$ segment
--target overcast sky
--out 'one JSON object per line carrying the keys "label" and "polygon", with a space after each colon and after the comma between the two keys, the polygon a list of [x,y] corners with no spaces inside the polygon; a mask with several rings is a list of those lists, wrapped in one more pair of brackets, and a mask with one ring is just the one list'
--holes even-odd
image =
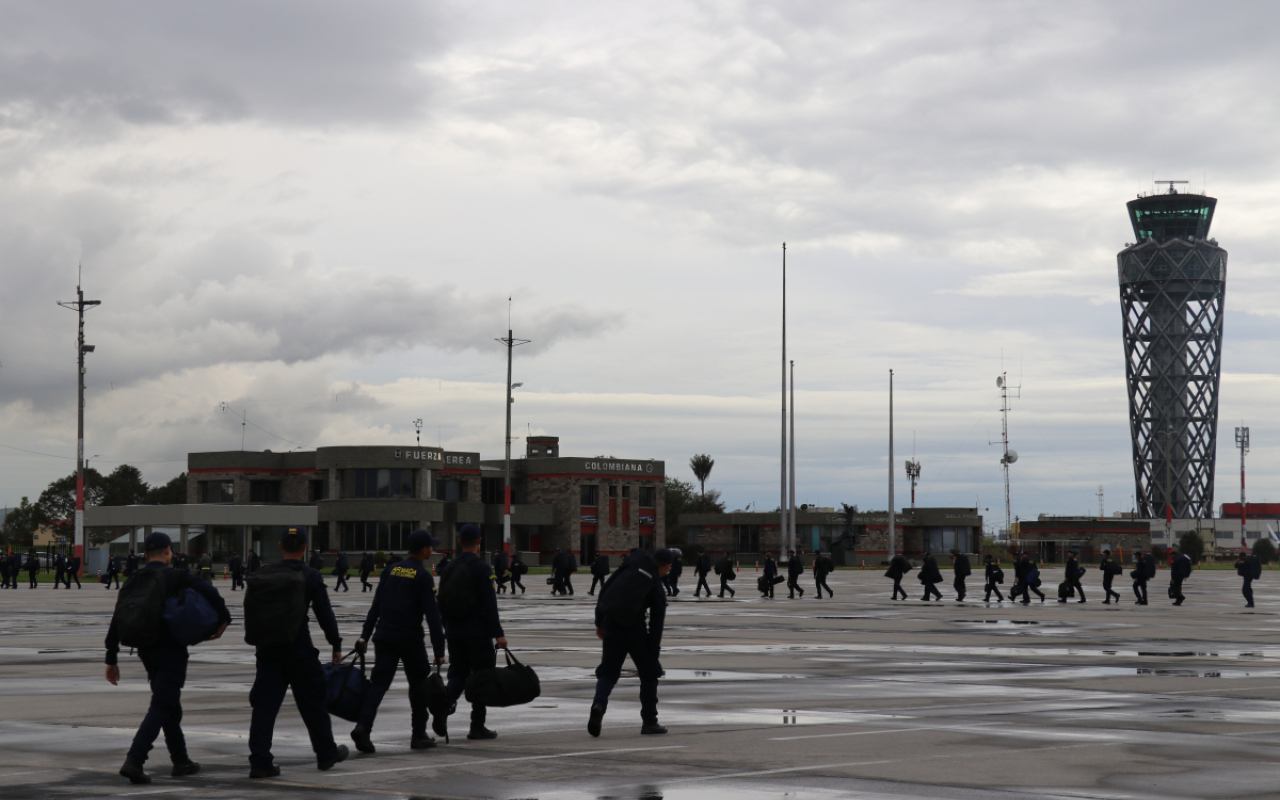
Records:
{"label": "overcast sky", "polygon": [[919,504],[974,506],[1003,517],[998,373],[1023,387],[1010,415],[1015,515],[1096,513],[1101,484],[1108,513],[1130,507],[1133,484],[1114,254],[1133,239],[1123,204],[1156,179],[1186,179],[1220,199],[1213,232],[1230,253],[1216,504],[1239,499],[1234,425],[1251,425],[1250,501],[1280,500],[1280,422],[1276,421],[1280,131],[1280,11],[1273,3],[894,2],[464,3],[162,2],[0,3],[0,506],[73,470],[75,449],[75,316],[54,303],[73,298],[80,263],[87,295],[104,303],[88,315],[87,453],[103,471],[128,461],[158,483],[179,473],[189,451],[241,448],[254,449],[413,443],[413,419],[424,419],[423,442],[501,456],[508,295],[515,335],[534,341],[516,351],[515,452],[527,433],[560,435],[564,454],[660,458],[680,478],[694,452],[717,459],[711,480],[733,508],[778,505],[780,243],[788,242],[790,350],[796,364],[798,491],[801,503],[887,506],[888,370],[896,371],[897,505],[910,503],[901,462],[914,451],[923,464]]}

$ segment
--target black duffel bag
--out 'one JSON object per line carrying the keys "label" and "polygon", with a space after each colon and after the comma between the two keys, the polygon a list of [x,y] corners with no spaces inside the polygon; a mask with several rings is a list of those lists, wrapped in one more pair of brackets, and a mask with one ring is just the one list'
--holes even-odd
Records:
{"label": "black duffel bag", "polygon": [[365,673],[365,655],[356,651],[346,657],[356,656],[352,663],[324,664],[326,688],[326,708],[330,714],[351,722],[358,721],[362,705],[369,688],[370,683]]}
{"label": "black duffel bag", "polygon": [[506,707],[526,704],[540,696],[540,682],[534,670],[530,667],[521,663],[509,650],[504,650],[507,663],[506,667],[497,667],[471,674],[467,679],[465,689],[465,697],[468,702],[489,707]]}
{"label": "black duffel bag", "polygon": [[456,708],[456,704],[449,698],[445,681],[438,664],[434,671],[417,684],[411,687],[410,693],[412,702],[422,702],[433,719],[433,727],[437,734],[443,736],[448,744],[449,738],[447,726],[447,719]]}

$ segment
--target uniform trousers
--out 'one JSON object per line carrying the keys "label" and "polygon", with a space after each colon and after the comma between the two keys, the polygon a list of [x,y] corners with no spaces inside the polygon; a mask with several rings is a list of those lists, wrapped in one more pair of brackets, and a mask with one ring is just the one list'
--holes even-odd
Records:
{"label": "uniform trousers", "polygon": [[661,669],[656,654],[651,653],[648,634],[644,623],[626,628],[610,628],[604,633],[602,660],[596,671],[597,683],[593,705],[607,710],[608,699],[621,674],[622,667],[626,657],[630,656],[637,670],[640,683],[641,717],[645,724],[657,723],[657,689]]}
{"label": "uniform trousers", "polygon": [[957,600],[964,600],[966,595],[965,580],[965,576],[955,576],[953,585],[957,595]]}
{"label": "uniform trousers", "polygon": [[1249,606],[1254,606],[1254,600],[1252,586],[1253,579],[1247,577],[1243,579],[1242,592]]}
{"label": "uniform trousers", "polygon": [[393,680],[398,664],[403,663],[405,676],[410,688],[409,693],[412,733],[425,736],[428,714],[423,693],[416,690],[429,676],[430,666],[425,643],[422,639],[404,642],[395,642],[373,639],[375,663],[370,680],[370,685],[362,705],[358,724],[368,730],[372,730],[378,708]]}
{"label": "uniform trousers", "polygon": [[729,578],[722,576],[720,583],[720,591],[719,596],[723,597],[725,592],[728,591],[731,597],[736,595],[735,591],[729,584]]}
{"label": "uniform trousers", "polygon": [[336,580],[334,588],[335,592],[342,589],[349,591],[348,579],[346,573],[341,573],[336,576]]}
{"label": "uniform trousers", "polygon": [[172,763],[184,763],[189,760],[185,739],[180,725],[183,713],[180,701],[181,690],[184,686],[187,671],[188,655],[186,648],[173,644],[137,650],[147,673],[151,691],[150,705],[128,751],[128,756],[140,764],[145,763],[156,739],[163,732]]}
{"label": "uniform trousers", "polygon": [[699,596],[701,590],[705,589],[708,597],[711,596],[711,591],[707,581],[707,573],[696,573],[698,578],[695,590],[695,597]]}
{"label": "uniform trousers", "polygon": [[[463,695],[467,677],[472,673],[494,668],[496,664],[496,654],[492,640],[488,637],[447,638],[449,662],[446,685],[451,700],[455,702]],[[472,703],[471,722],[472,729],[482,727],[486,719],[486,706]]]}
{"label": "uniform trousers", "polygon": [[256,654],[256,677],[249,696],[252,712],[249,736],[250,764],[257,769],[272,765],[271,746],[275,722],[281,708],[286,691],[290,689],[307,730],[318,761],[332,760],[336,752],[330,716],[325,704],[326,684],[318,653],[307,636],[292,646],[276,647],[258,647]]}

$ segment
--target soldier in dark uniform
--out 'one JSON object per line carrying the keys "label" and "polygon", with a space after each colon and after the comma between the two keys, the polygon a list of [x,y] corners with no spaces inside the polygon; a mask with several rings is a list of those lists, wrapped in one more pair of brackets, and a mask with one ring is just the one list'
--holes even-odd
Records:
{"label": "soldier in dark uniform", "polygon": [[805,567],[801,556],[797,555],[793,549],[788,552],[788,564],[787,568],[788,574],[787,586],[789,591],[789,599],[795,599],[795,593],[799,592],[801,599],[804,595],[804,589],[800,586],[798,581],[805,571]]}
{"label": "soldier in dark uniform", "polygon": [[[300,714],[308,731],[319,770],[328,770],[348,757],[348,749],[335,743],[329,714],[325,706],[326,690],[325,676],[310,635],[308,619],[304,616],[294,643],[278,646],[257,646],[256,651],[256,676],[249,696],[252,712],[249,739],[251,779],[279,776],[281,770],[273,762],[271,747],[275,722],[287,690],[291,690]],[[320,573],[303,564],[307,543],[306,532],[290,528],[281,539],[282,565],[303,573],[305,608],[313,612],[332,650],[332,663],[338,664],[342,661],[341,640],[336,620]]]}
{"label": "soldier in dark uniform", "polygon": [[667,592],[669,596],[677,596],[680,592],[678,587],[678,583],[683,571],[683,566],[678,555],[673,562],[670,570],[667,574],[665,584],[666,582]]}
{"label": "soldier in dark uniform", "polygon": [[728,584],[737,577],[734,567],[734,560],[732,554],[727,554],[717,562],[716,570],[720,578],[720,588],[719,597],[723,599],[725,591],[728,591],[731,597],[736,596],[736,591]]}
{"label": "soldier in dark uniform", "polygon": [[554,595],[562,595],[568,593],[564,586],[565,580],[565,575],[567,571],[567,561],[565,552],[562,548],[553,556],[551,565],[552,571],[552,589],[551,593]]}
{"label": "soldier in dark uniform", "polygon": [[[171,774],[175,777],[196,774],[201,766],[189,758],[180,724],[182,717],[180,695],[187,674],[188,654],[186,646],[176,643],[162,624],[157,643],[137,650],[146,671],[151,691],[150,706],[134,738],[126,759],[119,773],[135,784],[150,784],[151,778],[144,770],[144,765],[155,740],[162,730],[173,766]],[[189,588],[202,595],[217,612],[220,624],[212,639],[219,639],[232,619],[223,600],[211,584],[197,581],[185,570],[167,569],[172,561],[171,539],[164,533],[152,533],[145,541],[147,564],[143,569],[160,570],[166,597],[178,596]],[[119,641],[118,622],[113,615],[106,639],[106,680],[116,686],[121,678],[118,663]]]}
{"label": "soldier in dark uniform", "polygon": [[60,588],[65,581],[66,563],[66,559],[62,553],[58,553],[54,558],[55,576],[54,589]]}
{"label": "soldier in dark uniform", "polygon": [[428,711],[426,705],[425,683],[431,671],[424,640],[423,621],[428,622],[435,664],[442,663],[445,653],[444,631],[435,596],[435,584],[428,566],[433,549],[440,543],[426,530],[417,530],[410,534],[407,542],[408,558],[385,568],[355,649],[364,652],[371,637],[374,644],[375,664],[368,691],[362,704],[358,723],[350,734],[358,750],[365,753],[377,752],[369,737],[378,709],[395,676],[397,664],[403,663],[405,676],[408,683],[411,714],[411,749],[425,749],[436,746],[436,741],[427,735]]}
{"label": "soldier in dark uniform", "polygon": [[1040,573],[1038,566],[1029,553],[1023,553],[1023,560],[1025,564],[1024,576],[1022,584],[1022,594],[1024,606],[1030,603],[1030,596],[1032,592],[1039,596],[1042,604],[1045,600],[1045,595],[1038,589],[1041,582]]}
{"label": "soldier in dark uniform", "polygon": [[261,566],[261,555],[256,551],[252,549],[248,555],[248,573],[251,575],[257,571]]}
{"label": "soldier in dark uniform", "polygon": [[572,577],[577,571],[579,567],[576,555],[571,551],[566,551],[566,570],[563,581],[564,588],[570,596],[575,594],[572,582]]}
{"label": "soldier in dark uniform", "polygon": [[901,582],[905,575],[912,570],[911,565],[902,554],[894,554],[890,560],[885,576],[891,578],[894,584],[892,600],[897,600],[900,593],[903,600],[908,599],[908,595],[902,587]]}
{"label": "soldier in dark uniform", "polygon": [[359,574],[362,587],[362,593],[373,589],[368,579],[374,569],[374,563],[372,555],[366,551],[362,556],[359,566]]}
{"label": "soldier in dark uniform", "polygon": [[827,582],[827,577],[834,569],[834,563],[829,556],[823,556],[820,550],[815,550],[814,555],[814,560],[813,571],[815,579],[815,587],[818,599],[822,599],[822,593],[824,588],[828,594],[828,598],[833,597],[833,593]]}
{"label": "soldier in dark uniform", "polygon": [[601,586],[610,573],[610,565],[608,556],[602,553],[597,555],[591,567],[591,572],[593,580],[588,594],[594,597],[597,586]]}
{"label": "soldier in dark uniform", "polygon": [[78,589],[83,589],[79,579],[79,574],[82,562],[80,557],[72,555],[68,559],[65,573],[64,574],[65,588],[70,589],[70,580],[75,580]]}
{"label": "soldier in dark uniform", "polygon": [[38,575],[40,567],[40,561],[38,552],[33,547],[29,552],[26,559],[26,566],[29,577],[29,589],[36,589],[38,586]]}
{"label": "soldier in dark uniform", "polygon": [[1242,587],[1242,593],[1247,602],[1246,608],[1255,608],[1252,586],[1252,581],[1261,577],[1261,559],[1255,554],[1251,553],[1247,555],[1243,554],[1237,559],[1235,566],[1237,573],[1243,580]]}
{"label": "soldier in dark uniform", "polygon": [[505,593],[507,589],[509,558],[506,550],[498,549],[494,554],[492,561],[492,565],[495,577],[496,589],[497,593]]}
{"label": "soldier in dark uniform", "polygon": [[1189,555],[1176,550],[1176,554],[1170,569],[1171,579],[1169,594],[1174,600],[1173,606],[1181,606],[1186,599],[1182,592],[1182,587],[1185,580],[1191,576],[1192,564]]}
{"label": "soldier in dark uniform", "polygon": [[324,568],[324,560],[319,550],[314,550],[308,562],[310,568],[319,572]]}
{"label": "soldier in dark uniform", "polygon": [[[461,618],[451,617],[448,608],[443,609],[449,662],[447,677],[448,694],[454,703],[462,696],[467,677],[473,673],[494,668],[496,662],[495,649],[506,649],[508,644],[499,619],[493,576],[489,566],[480,558],[481,532],[478,526],[468,523],[458,531],[458,540],[461,551],[454,568],[465,571],[464,575],[472,581],[476,600],[470,612]],[[497,733],[485,727],[486,706],[473,703],[468,740],[484,740],[497,738]],[[432,721],[437,735],[447,735],[447,719],[437,716]]]}
{"label": "soldier in dark uniform", "polygon": [[345,552],[339,552],[335,562],[334,573],[336,577],[335,586],[335,593],[340,589],[350,592],[347,577],[350,568],[348,558]]}
{"label": "soldier in dark uniform", "polygon": [[232,580],[231,591],[244,588],[244,566],[243,559],[236,552],[232,551],[228,563],[228,567]]}
{"label": "soldier in dark uniform", "polygon": [[138,561],[137,556],[134,550],[130,550],[129,554],[125,560],[124,573],[126,580],[135,572],[138,566]]}
{"label": "soldier in dark uniform", "polygon": [[[660,735],[668,732],[658,721],[657,706],[658,681],[663,672],[659,659],[667,601],[660,584],[676,558],[670,550],[663,548],[653,554],[652,559],[640,549],[633,550],[631,559],[606,582],[597,601],[595,616],[596,635],[603,641],[602,661],[596,671],[597,685],[588,723],[588,731],[594,738],[599,736],[609,697],[620,676],[625,657],[630,656],[639,674],[642,725],[641,734]],[[637,616],[626,618],[610,606],[610,590],[617,590],[620,581],[627,581],[639,570],[653,569],[656,564],[656,574]]]}
{"label": "soldier in dark uniform", "polygon": [[934,557],[930,553],[926,552],[923,558],[918,580],[923,584],[925,591],[921,601],[930,601],[934,594],[939,602],[943,599],[941,593],[936,589],[936,584],[942,581],[942,577]]}
{"label": "soldier in dark uniform", "polygon": [[2,552],[0,555],[0,578],[2,578],[2,583],[0,583],[0,588],[9,589],[10,579],[10,562],[8,552]]}
{"label": "soldier in dark uniform", "polygon": [[1115,575],[1123,572],[1118,558],[1113,556],[1109,550],[1104,550],[1102,560],[1099,565],[1102,577],[1105,596],[1103,604],[1110,604],[1113,595],[1117,604],[1121,601],[1121,596],[1111,588]]}
{"label": "soldier in dark uniform", "polygon": [[984,589],[985,593],[984,602],[989,602],[993,592],[997,598],[997,602],[1003,602],[1005,598],[1001,592],[998,585],[1003,575],[998,563],[994,560],[992,555],[988,553],[984,555],[984,564],[985,582]]}
{"label": "soldier in dark uniform", "polygon": [[[1079,598],[1078,603],[1086,603],[1085,593],[1081,581],[1081,579],[1085,573],[1085,568],[1081,567],[1078,562],[1077,553],[1073,550],[1068,549],[1066,552],[1068,557],[1065,566],[1065,575],[1066,583],[1075,590]],[[1065,602],[1065,598],[1060,598],[1060,602]]]}
{"label": "soldier in dark uniform", "polygon": [[964,601],[966,594],[965,580],[971,573],[971,566],[967,555],[962,553],[958,553],[951,556],[953,565],[954,578],[953,585],[956,592],[958,601]]}
{"label": "soldier in dark uniform", "polygon": [[770,551],[766,551],[763,572],[763,576],[765,579],[765,588],[761,596],[774,599],[774,583],[773,581],[777,574],[777,565]]}
{"label": "soldier in dark uniform", "polygon": [[521,594],[525,593],[526,589],[522,582],[522,576],[527,572],[528,568],[523,562],[518,552],[512,552],[510,588],[511,592],[514,595],[516,587],[520,589]]}
{"label": "soldier in dark uniform", "polygon": [[[1148,605],[1147,584],[1148,578],[1146,564],[1147,559],[1151,557],[1136,549],[1134,555],[1135,566],[1130,575],[1133,580],[1133,589],[1137,599],[1135,604]],[[1154,569],[1154,562],[1152,558],[1152,564]]]}
{"label": "soldier in dark uniform", "polygon": [[712,568],[711,558],[709,554],[705,552],[700,552],[696,558],[694,570],[697,580],[695,591],[695,598],[699,597],[701,590],[705,589],[707,593],[707,597],[711,597],[711,591],[707,582],[707,575],[711,572]]}
{"label": "soldier in dark uniform", "polygon": [[437,577],[442,575],[452,561],[452,552],[449,550],[444,550],[442,557],[435,567],[435,574]]}

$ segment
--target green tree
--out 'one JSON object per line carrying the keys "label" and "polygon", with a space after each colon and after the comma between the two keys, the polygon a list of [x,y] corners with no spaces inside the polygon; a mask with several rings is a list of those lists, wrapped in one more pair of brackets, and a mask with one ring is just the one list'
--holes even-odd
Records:
{"label": "green tree", "polygon": [[841,503],[841,513],[843,521],[843,530],[837,543],[849,553],[855,552],[856,538],[854,531],[855,522],[859,512],[858,506],[854,504]]}
{"label": "green tree", "polygon": [[[55,480],[43,491],[35,504],[37,524],[50,524],[61,533],[66,534],[74,525],[77,480],[75,473]],[[104,494],[103,485],[103,475],[90,467],[85,473],[85,507],[101,505]]]}
{"label": "green tree", "polygon": [[165,484],[151,487],[146,494],[145,503],[155,505],[164,505],[187,504],[187,493],[188,485],[187,474],[183,472]]}
{"label": "green tree", "polygon": [[701,491],[701,495],[705,498],[706,493],[705,484],[710,475],[715,462],[708,454],[698,454],[691,458],[689,464],[691,469],[700,485]]}
{"label": "green tree", "polygon": [[1204,543],[1203,539],[1198,531],[1186,531],[1179,537],[1178,544],[1180,552],[1185,554],[1190,558],[1193,563],[1198,563],[1204,558]]}
{"label": "green tree", "polygon": [[141,471],[129,464],[121,464],[101,481],[102,495],[97,505],[112,506],[137,505],[145,502],[150,486],[142,479]]}
{"label": "green tree", "polygon": [[668,532],[674,530],[679,523],[680,514],[693,512],[697,510],[697,498],[693,484],[668,475],[664,482],[665,487],[664,516]]}
{"label": "green tree", "polygon": [[20,549],[25,551],[31,544],[34,532],[39,523],[37,507],[29,502],[28,497],[23,497],[19,505],[11,510],[4,518],[3,522],[0,526],[0,541],[6,549]]}
{"label": "green tree", "polygon": [[1263,564],[1268,564],[1276,559],[1277,555],[1277,549],[1272,541],[1268,538],[1260,538],[1254,544],[1252,548],[1252,553],[1257,556]]}

